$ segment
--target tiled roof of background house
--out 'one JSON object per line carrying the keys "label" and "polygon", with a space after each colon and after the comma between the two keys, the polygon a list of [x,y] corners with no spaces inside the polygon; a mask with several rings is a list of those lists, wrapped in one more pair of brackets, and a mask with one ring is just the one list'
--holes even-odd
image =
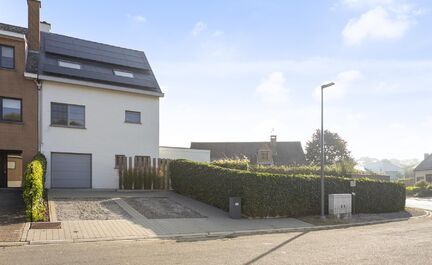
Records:
{"label": "tiled roof of background house", "polygon": [[430,155],[425,159],[414,169],[415,171],[432,170],[432,155]]}
{"label": "tiled roof of background house", "polygon": [[27,28],[22,27],[8,24],[2,23],[0,23],[0,30],[12,32],[22,34],[26,34],[27,32]]}
{"label": "tiled roof of background house", "polygon": [[[191,149],[198,149],[211,150],[211,160],[215,160],[227,158],[235,158],[245,156],[254,164],[257,162],[257,154],[258,150],[266,146],[271,146],[270,142],[191,142]],[[277,164],[284,165],[302,165],[306,164],[305,155],[301,143],[296,141],[296,142],[275,142],[278,160]]]}

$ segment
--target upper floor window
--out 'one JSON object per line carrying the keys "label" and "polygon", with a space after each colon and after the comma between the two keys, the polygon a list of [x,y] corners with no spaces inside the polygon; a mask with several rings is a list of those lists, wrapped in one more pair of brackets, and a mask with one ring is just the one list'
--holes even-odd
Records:
{"label": "upper floor window", "polygon": [[20,99],[4,98],[0,98],[0,116],[1,120],[6,121],[14,121],[18,122],[22,121],[22,102]]}
{"label": "upper floor window", "polygon": [[81,65],[77,63],[65,61],[60,61],[62,60],[58,61],[59,66],[62,67],[74,69],[79,69],[77,70],[81,69]]}
{"label": "upper floor window", "polygon": [[51,102],[51,125],[57,126],[61,126],[79,128],[85,128],[85,106],[59,103],[55,103]]}
{"label": "upper floor window", "polygon": [[14,53],[14,49],[13,47],[0,45],[0,67],[4,68],[13,69],[15,66]]}
{"label": "upper floor window", "polygon": [[116,70],[113,71],[116,76],[124,77],[133,78],[134,78],[134,77],[133,73],[124,71]]}
{"label": "upper floor window", "polygon": [[138,124],[141,123],[141,117],[140,112],[132,111],[126,111],[125,114],[125,122],[130,123],[134,123]]}

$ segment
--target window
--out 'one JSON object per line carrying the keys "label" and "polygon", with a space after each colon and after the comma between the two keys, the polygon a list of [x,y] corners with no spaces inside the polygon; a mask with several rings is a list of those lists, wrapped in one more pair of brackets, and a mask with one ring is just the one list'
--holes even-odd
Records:
{"label": "window", "polygon": [[22,103],[20,99],[2,98],[0,98],[0,115],[1,113],[0,119],[4,121],[14,121],[18,122],[22,121]]}
{"label": "window", "polygon": [[126,111],[125,114],[125,122],[129,123],[133,123],[140,124],[141,122],[141,117],[140,112],[130,111]]}
{"label": "window", "polygon": [[260,160],[263,161],[268,161],[269,159],[269,153],[271,152],[267,151],[261,151],[260,154]]}
{"label": "window", "polygon": [[61,126],[81,128],[85,128],[85,106],[65,104],[61,103],[51,103],[51,125],[57,126]]}
{"label": "window", "polygon": [[14,49],[13,47],[5,46],[0,45],[0,67],[5,68],[12,69],[15,67],[14,56]]}
{"label": "window", "polygon": [[76,69],[81,69],[81,65],[77,63],[64,61],[58,61],[59,66],[67,68]]}
{"label": "window", "polygon": [[133,73],[129,72],[122,71],[118,70],[115,70],[113,71],[116,76],[124,77],[133,78],[134,78],[134,77]]}
{"label": "window", "polygon": [[121,165],[126,163],[126,156],[124,155],[115,155],[115,169],[119,169]]}

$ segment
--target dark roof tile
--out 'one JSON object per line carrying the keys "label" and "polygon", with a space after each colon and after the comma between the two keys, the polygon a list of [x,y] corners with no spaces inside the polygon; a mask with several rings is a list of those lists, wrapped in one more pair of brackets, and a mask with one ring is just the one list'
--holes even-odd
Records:
{"label": "dark roof tile", "polygon": [[[266,146],[271,147],[270,142],[191,142],[191,149],[198,149],[211,150],[211,160],[215,160],[227,158],[235,158],[245,156],[253,163],[256,163],[258,150]],[[276,142],[276,148],[278,160],[278,164],[283,165],[302,165],[306,164],[306,161],[304,152],[300,142]]]}

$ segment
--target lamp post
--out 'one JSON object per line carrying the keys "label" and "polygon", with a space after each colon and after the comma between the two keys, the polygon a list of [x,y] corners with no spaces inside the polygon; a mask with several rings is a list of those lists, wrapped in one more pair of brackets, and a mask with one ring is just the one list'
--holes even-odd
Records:
{"label": "lamp post", "polygon": [[324,151],[324,126],[323,117],[324,119],[323,110],[323,104],[324,106],[323,97],[323,93],[324,89],[334,85],[336,84],[332,81],[331,83],[323,84],[321,87],[321,134],[320,138],[321,148],[321,156],[320,167],[321,187],[321,213],[320,215],[323,220],[325,217],[325,198],[324,179],[324,160],[325,156]]}

